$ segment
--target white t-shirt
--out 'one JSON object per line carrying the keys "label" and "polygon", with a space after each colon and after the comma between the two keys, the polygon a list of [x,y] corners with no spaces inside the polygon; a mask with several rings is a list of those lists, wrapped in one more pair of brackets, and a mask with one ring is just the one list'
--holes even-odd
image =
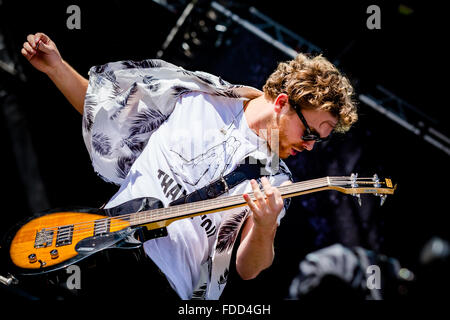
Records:
{"label": "white t-shirt", "polygon": [[[201,188],[216,179],[231,172],[244,159],[250,155],[259,159],[266,159],[266,170],[273,175],[268,177],[272,185],[279,185],[290,178],[290,173],[284,163],[280,160],[280,170],[274,171],[272,160],[273,156],[268,149],[265,141],[259,137],[249,128],[244,115],[242,100],[193,92],[180,97],[171,115],[150,138],[141,155],[136,159],[120,189],[107,204],[106,208],[113,207],[135,198],[152,197],[161,200],[165,206],[177,198]],[[226,258],[217,258],[219,266],[215,266],[215,252],[218,245],[224,248],[224,242],[234,241],[236,237],[217,239],[224,216],[231,217],[239,215],[242,221],[250,211],[246,206],[228,210],[176,221],[167,226],[168,236],[150,240],[144,243],[144,250],[166,276],[170,284],[182,299],[201,298],[218,299],[225,285],[231,249]],[[245,181],[228,192],[225,196],[252,192],[249,181]],[[284,208],[279,216],[279,220],[285,213]],[[229,224],[224,230],[229,233]]]}

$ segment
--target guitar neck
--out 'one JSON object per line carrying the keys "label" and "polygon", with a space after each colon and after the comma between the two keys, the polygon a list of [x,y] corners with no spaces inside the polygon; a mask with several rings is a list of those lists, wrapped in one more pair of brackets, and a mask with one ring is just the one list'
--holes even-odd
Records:
{"label": "guitar neck", "polygon": [[[247,204],[242,195],[233,195],[235,196],[222,197],[184,204],[171,207],[156,209],[135,213],[130,215],[129,220],[131,226],[135,226],[163,221],[181,219],[225,210],[246,205]],[[322,178],[299,182],[279,187],[278,188],[283,198],[288,198],[300,195],[324,190],[332,188],[329,177]],[[253,193],[248,193],[251,199],[255,200]]]}

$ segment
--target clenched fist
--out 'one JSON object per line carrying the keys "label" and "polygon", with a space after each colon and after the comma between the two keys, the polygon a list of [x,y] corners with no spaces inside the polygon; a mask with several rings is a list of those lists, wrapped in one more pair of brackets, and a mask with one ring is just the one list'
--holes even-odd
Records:
{"label": "clenched fist", "polygon": [[33,34],[27,35],[27,41],[23,44],[23,48],[21,50],[22,55],[38,70],[47,74],[51,73],[54,70],[62,63],[62,59],[60,54],[54,42],[46,35],[42,33]]}

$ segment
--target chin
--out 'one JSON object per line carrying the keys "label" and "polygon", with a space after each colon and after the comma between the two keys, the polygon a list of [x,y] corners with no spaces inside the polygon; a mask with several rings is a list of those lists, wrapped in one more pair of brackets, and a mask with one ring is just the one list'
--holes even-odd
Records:
{"label": "chin", "polygon": [[279,158],[282,159],[287,159],[290,155],[290,153],[286,152],[282,152],[284,153],[279,153]]}
{"label": "chin", "polygon": [[[287,159],[290,155],[291,157],[290,150],[291,150],[289,147],[288,149],[284,149],[278,150],[278,153],[277,154],[280,159]],[[275,151],[274,153],[276,153]]]}

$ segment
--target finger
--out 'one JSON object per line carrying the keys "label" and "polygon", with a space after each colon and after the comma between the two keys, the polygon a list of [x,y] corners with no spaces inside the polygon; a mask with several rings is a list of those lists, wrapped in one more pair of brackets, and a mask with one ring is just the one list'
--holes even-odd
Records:
{"label": "finger", "polygon": [[31,34],[30,33],[27,37],[27,40],[29,44],[30,44],[32,48],[35,48],[35,36]]}
{"label": "finger", "polygon": [[264,189],[264,191],[267,197],[272,196],[273,196],[273,188],[270,183],[270,182],[266,177],[262,177],[261,179],[262,185]]}
{"label": "finger", "polygon": [[255,214],[259,213],[259,209],[253,201],[248,194],[243,194],[243,197],[244,199],[247,203],[251,211],[255,213]]}
{"label": "finger", "polygon": [[41,40],[38,44],[38,46],[39,50],[45,53],[50,53],[52,49],[50,46],[42,41]]}
{"label": "finger", "polygon": [[269,208],[273,211],[278,213],[281,209],[283,205],[283,200],[277,188],[273,187],[272,186],[273,191],[271,191],[271,194],[267,197],[267,201]]}
{"label": "finger", "polygon": [[270,190],[266,192],[267,200],[267,202],[270,208],[275,210],[279,208],[279,204],[282,199],[280,194],[276,192],[278,190],[274,187],[270,187]]}
{"label": "finger", "polygon": [[269,208],[273,210],[274,211],[279,212],[284,204],[279,189],[271,185],[269,180],[265,177],[264,176],[261,180],[263,185]]}
{"label": "finger", "polygon": [[50,40],[50,39],[46,34],[38,32],[38,33],[35,34],[35,40],[36,44],[40,39],[43,43],[48,44],[49,44]]}
{"label": "finger", "polygon": [[43,33],[36,33],[34,36],[33,44],[33,48],[35,48],[35,50],[39,50],[45,53],[50,53],[51,51],[50,43],[51,41],[49,37]]}
{"label": "finger", "polygon": [[25,42],[23,45],[23,49],[25,49],[28,53],[29,54],[33,56],[36,52],[31,46],[28,42]]}
{"label": "finger", "polygon": [[42,38],[39,43],[39,49],[45,53],[52,53],[50,52],[54,51],[54,47],[50,44],[52,44],[51,40],[48,37],[46,38],[48,41],[45,40],[45,38]]}
{"label": "finger", "polygon": [[260,206],[264,203],[264,197],[262,193],[256,180],[252,179],[251,182],[251,184],[253,191],[254,196]]}
{"label": "finger", "polygon": [[272,185],[270,183],[270,182],[267,177],[263,177],[261,178],[261,182],[263,186],[263,187]]}
{"label": "finger", "polygon": [[271,185],[269,180],[265,177],[264,177],[260,179],[264,188],[264,192],[267,198],[268,203],[271,208],[276,208],[277,205],[276,192],[275,192],[277,189]]}
{"label": "finger", "polygon": [[32,55],[27,52],[23,47],[21,50],[22,55],[29,60],[32,58]]}

